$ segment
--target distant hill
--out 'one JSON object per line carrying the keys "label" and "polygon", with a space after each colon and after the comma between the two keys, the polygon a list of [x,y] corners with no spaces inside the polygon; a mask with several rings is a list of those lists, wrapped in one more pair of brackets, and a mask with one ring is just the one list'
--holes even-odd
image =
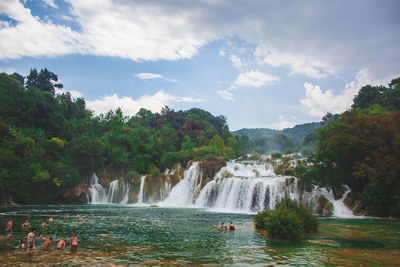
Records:
{"label": "distant hill", "polygon": [[297,125],[291,128],[287,128],[282,130],[277,130],[266,128],[254,128],[252,129],[246,128],[235,131],[231,134],[238,136],[246,135],[250,138],[249,147],[250,149],[262,154],[269,154],[278,152],[287,154],[290,153],[299,152],[306,156],[310,155],[315,149],[316,140],[310,137],[307,143],[303,143],[305,137],[313,132],[320,127],[320,123],[316,122],[308,123]]}
{"label": "distant hill", "polygon": [[277,130],[266,128],[244,128],[233,132],[233,134],[238,136],[247,135],[251,141],[260,138],[266,138],[274,136],[277,134],[283,134],[296,143],[301,143],[304,139],[304,137],[313,132],[315,129],[320,127],[320,122],[313,122],[311,123],[300,124],[291,128],[287,128],[282,130]]}

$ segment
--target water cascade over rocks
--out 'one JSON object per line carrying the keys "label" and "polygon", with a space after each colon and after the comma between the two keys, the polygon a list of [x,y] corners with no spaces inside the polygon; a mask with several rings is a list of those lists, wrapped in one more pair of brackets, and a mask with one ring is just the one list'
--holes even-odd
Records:
{"label": "water cascade over rocks", "polygon": [[146,178],[146,176],[142,176],[141,178],[140,189],[139,188],[138,202],[136,203],[140,204],[143,204],[144,192],[144,182]]}
{"label": "water cascade over rocks", "polygon": [[304,191],[297,179],[291,176],[274,175],[272,164],[242,163],[231,161],[216,174],[213,180],[209,182],[200,190],[202,175],[197,163],[192,164],[185,173],[184,177],[177,185],[173,187],[170,193],[164,201],[160,203],[161,205],[182,207],[183,206],[204,207],[215,211],[226,212],[237,212],[252,213],[267,209],[274,209],[277,203],[286,196],[311,206],[314,212],[317,214],[320,197],[323,197],[328,201],[333,204],[333,210],[331,215],[342,217],[349,217],[353,216],[352,211],[343,204],[343,200],[350,191],[348,187],[342,198],[335,201],[332,191],[316,187],[310,192]]}
{"label": "water cascade over rocks", "polygon": [[167,197],[162,203],[162,205],[171,206],[188,206],[192,205],[197,193],[199,193],[202,179],[202,174],[198,162],[194,162],[184,173],[184,178],[177,184],[173,187]]}
{"label": "water cascade over rocks", "polygon": [[101,185],[97,176],[94,173],[90,181],[88,193],[88,197],[89,203],[93,204],[114,203],[119,203],[126,204],[128,203],[130,186],[129,184],[123,181],[119,180],[115,180],[110,183],[108,190]]}
{"label": "water cascade over rocks", "polygon": [[[230,161],[216,173],[212,180],[207,183],[203,182],[203,174],[199,162],[192,162],[181,176],[175,176],[178,180],[173,183],[171,178],[175,171],[165,171],[163,180],[159,181],[159,188],[153,188],[152,192],[159,190],[158,198],[150,197],[154,201],[160,201],[156,204],[161,206],[180,207],[198,207],[220,212],[254,213],[266,209],[274,209],[277,203],[283,198],[287,196],[312,207],[314,213],[325,215],[331,215],[339,217],[352,217],[353,213],[343,202],[350,190],[347,186],[344,193],[340,199],[335,199],[332,191],[324,188],[315,187],[310,191],[305,191],[303,187],[295,177],[290,176],[276,175],[273,170],[273,166],[269,163],[245,162]],[[90,186],[88,192],[89,203],[95,204],[100,203],[128,203],[130,188],[134,187],[122,179],[111,182],[107,190],[98,182],[98,177],[94,174],[90,181]],[[145,188],[146,176],[141,176],[140,186],[137,198],[137,204],[144,204],[145,192],[151,188]]]}

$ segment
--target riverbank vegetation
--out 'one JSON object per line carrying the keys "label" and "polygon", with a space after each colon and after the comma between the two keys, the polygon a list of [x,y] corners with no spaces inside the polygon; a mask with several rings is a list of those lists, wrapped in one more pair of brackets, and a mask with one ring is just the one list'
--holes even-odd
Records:
{"label": "riverbank vegetation", "polygon": [[260,229],[264,229],[267,231],[267,235],[271,238],[293,240],[298,240],[304,238],[304,235],[308,233],[313,233],[317,231],[319,222],[318,217],[312,214],[311,209],[300,204],[296,201],[289,198],[285,198],[276,204],[275,210],[265,210],[257,214],[255,218],[256,224],[256,228]]}
{"label": "riverbank vegetation", "polygon": [[366,210],[367,214],[373,216],[389,216],[400,217],[400,89],[400,77],[391,81],[388,87],[382,86],[364,86],[355,97],[351,109],[337,116],[323,127],[318,130],[318,142],[317,151],[308,159],[313,165],[309,167],[299,166],[295,172],[306,185],[317,185],[340,190],[341,185],[346,184],[351,188],[352,200],[348,203],[349,205],[361,199],[361,209]]}
{"label": "riverbank vegetation", "polygon": [[58,82],[58,76],[45,68],[39,71],[33,68],[26,78],[16,73],[9,75],[0,73],[0,200],[13,200],[20,204],[63,202],[69,200],[64,198],[63,192],[82,182],[83,178],[91,176],[93,172],[103,169],[116,170],[120,176],[138,177],[138,174],[159,173],[177,163],[185,164],[188,160],[202,160],[231,159],[248,152],[248,137],[235,137],[230,133],[225,116],[215,116],[204,110],[195,108],[185,111],[176,111],[166,106],[158,114],[142,108],[132,117],[125,116],[120,109],[111,110],[104,114],[96,114],[87,108],[84,98],[73,99],[69,93],[56,94],[56,90],[64,86]]}

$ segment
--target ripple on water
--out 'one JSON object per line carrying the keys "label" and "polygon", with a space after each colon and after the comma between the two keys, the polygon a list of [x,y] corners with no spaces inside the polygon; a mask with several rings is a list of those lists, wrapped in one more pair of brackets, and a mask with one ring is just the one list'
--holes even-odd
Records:
{"label": "ripple on water", "polygon": [[[212,265],[318,265],[400,265],[400,223],[396,221],[374,220],[367,219],[363,220],[328,219],[322,220],[319,232],[300,242],[279,241],[268,239],[263,232],[254,230],[253,215],[208,212],[203,209],[178,209],[170,208],[130,207],[118,205],[67,205],[61,206],[52,205],[48,206],[36,206],[0,207],[0,213],[12,213],[15,219],[14,240],[22,238],[26,241],[27,232],[18,227],[27,219],[38,229],[37,235],[52,236],[57,242],[63,235],[67,239],[73,233],[77,234],[79,241],[78,253],[70,253],[68,243],[66,252],[55,251],[45,252],[37,250],[29,255],[24,251],[14,250],[7,246],[0,246],[0,266],[29,265],[44,266],[66,264],[91,266],[100,264],[117,265],[129,263],[147,265],[191,265],[195,264]],[[219,231],[211,226],[223,223],[228,224],[231,220],[237,226],[237,231]],[[47,219],[49,214],[55,214],[54,222],[45,229],[40,228],[41,219]],[[4,225],[10,216],[0,215],[0,225]],[[67,216],[79,214],[83,216],[83,223],[77,223],[77,217]],[[42,241],[37,241],[37,246],[41,247]],[[118,226],[113,225],[118,221]]]}

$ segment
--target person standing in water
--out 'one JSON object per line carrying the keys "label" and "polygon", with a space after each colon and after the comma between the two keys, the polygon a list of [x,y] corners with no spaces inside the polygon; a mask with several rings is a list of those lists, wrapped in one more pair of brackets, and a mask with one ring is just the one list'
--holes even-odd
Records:
{"label": "person standing in water", "polygon": [[12,233],[12,229],[13,219],[12,219],[8,221],[5,228],[5,233],[9,240],[10,238],[11,240]]}
{"label": "person standing in water", "polygon": [[35,249],[35,236],[36,228],[32,228],[32,231],[28,234],[27,241],[27,249],[28,247],[27,252],[31,251],[29,250],[31,249]]}
{"label": "person standing in water", "polygon": [[235,227],[233,223],[231,221],[229,225],[229,230],[235,230]]}
{"label": "person standing in water", "polygon": [[53,222],[53,217],[50,217],[48,221],[49,223],[49,224]]}
{"label": "person standing in water", "polygon": [[52,237],[48,238],[47,240],[47,238],[44,240],[43,247],[42,246],[43,251],[47,250],[51,250],[52,242]]}
{"label": "person standing in water", "polygon": [[71,252],[72,251],[77,251],[78,241],[78,239],[76,235],[74,234],[73,233],[70,239]]}
{"label": "person standing in water", "polygon": [[43,219],[41,225],[42,229],[45,229],[47,225]]}
{"label": "person standing in water", "polygon": [[56,248],[58,250],[64,250],[65,248],[65,239],[63,236],[62,239],[57,243]]}

